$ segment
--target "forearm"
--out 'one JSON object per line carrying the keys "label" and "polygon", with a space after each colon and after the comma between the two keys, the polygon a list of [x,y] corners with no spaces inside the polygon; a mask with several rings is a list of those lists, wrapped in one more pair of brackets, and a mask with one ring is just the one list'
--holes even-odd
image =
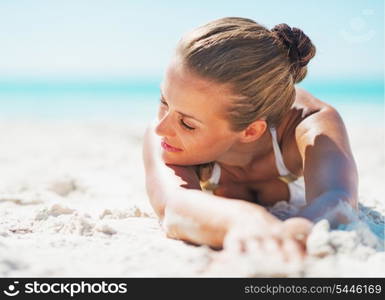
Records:
{"label": "forearm", "polygon": [[155,134],[155,124],[153,121],[146,131],[144,137],[142,155],[145,171],[145,181],[146,191],[151,204],[158,217],[162,220],[164,215],[164,211],[167,201],[173,194],[176,189],[183,187],[187,189],[196,189],[200,190],[199,179],[196,173],[194,166],[182,166],[166,164],[163,160],[160,144],[161,144],[161,138]]}
{"label": "forearm", "polygon": [[351,198],[348,194],[342,191],[331,191],[322,194],[318,197],[311,201],[309,205],[305,207],[298,213],[297,217],[303,217],[310,220],[314,223],[322,219],[327,219],[333,229],[340,224],[345,224],[353,221],[357,219],[355,200]]}
{"label": "forearm", "polygon": [[263,207],[243,200],[225,198],[195,190],[180,189],[173,194],[172,198],[168,199],[165,211],[165,215],[163,223],[163,228],[167,233],[168,237],[180,239],[199,244],[205,244],[217,248],[222,248],[224,237],[233,224],[248,218],[254,218],[260,221],[261,226],[280,221],[272,215]]}

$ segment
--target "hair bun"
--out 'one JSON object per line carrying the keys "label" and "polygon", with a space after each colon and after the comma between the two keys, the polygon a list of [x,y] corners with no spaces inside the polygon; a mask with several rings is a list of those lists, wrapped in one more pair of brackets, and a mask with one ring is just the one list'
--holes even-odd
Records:
{"label": "hair bun", "polygon": [[305,67],[309,62],[315,55],[316,51],[315,47],[309,38],[301,29],[294,27],[292,28],[286,24],[282,23],[277,25],[271,30],[286,47],[289,50],[288,55],[290,61],[293,65],[293,69],[292,72],[295,78],[296,83],[300,81],[304,78],[306,74],[306,70],[301,72],[301,68]]}

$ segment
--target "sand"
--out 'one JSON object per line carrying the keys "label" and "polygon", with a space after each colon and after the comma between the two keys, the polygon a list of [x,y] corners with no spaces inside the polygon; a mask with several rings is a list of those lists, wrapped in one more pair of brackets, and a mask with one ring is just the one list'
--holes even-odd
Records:
{"label": "sand", "polygon": [[[145,124],[48,121],[1,121],[0,129],[0,277],[219,277],[273,276],[288,277],[360,277],[385,276],[384,227],[385,204],[384,197],[384,127],[348,127],[352,147],[359,170],[360,220],[346,228],[330,231],[327,221],[317,223],[308,241],[309,256],[302,264],[288,265],[256,255],[248,255],[224,258],[222,254],[206,246],[193,246],[182,241],[166,238],[146,197],[141,152],[142,140]],[[290,207],[281,202],[275,209],[276,213],[284,215],[290,212]]]}

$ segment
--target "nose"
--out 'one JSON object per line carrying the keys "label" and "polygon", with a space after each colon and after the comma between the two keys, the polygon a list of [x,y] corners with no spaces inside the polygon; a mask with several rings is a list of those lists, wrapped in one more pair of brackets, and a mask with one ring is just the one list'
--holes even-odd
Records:
{"label": "nose", "polygon": [[175,133],[172,128],[170,121],[170,115],[168,114],[164,114],[163,117],[158,116],[158,123],[155,128],[155,133],[160,136],[166,137],[171,137],[175,135]]}

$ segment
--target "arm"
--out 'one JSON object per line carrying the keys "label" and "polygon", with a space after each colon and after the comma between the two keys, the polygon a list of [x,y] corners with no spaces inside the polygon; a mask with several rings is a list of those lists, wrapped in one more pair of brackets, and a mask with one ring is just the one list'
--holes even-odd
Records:
{"label": "arm", "polygon": [[143,156],[146,178],[146,190],[151,204],[163,225],[168,237],[181,239],[198,244],[206,244],[215,247],[222,247],[224,236],[235,221],[244,221],[244,218],[250,216],[250,218],[259,222],[261,227],[266,227],[266,224],[279,223],[277,219],[260,206],[243,200],[225,198],[205,193],[200,190],[199,179],[192,166],[166,165],[161,158],[160,139],[154,132],[155,123],[152,123],[147,129],[144,137]]}
{"label": "arm", "polygon": [[145,183],[147,195],[154,210],[158,217],[162,220],[164,216],[164,211],[168,197],[170,199],[175,189],[183,188],[200,190],[199,180],[195,172],[194,167],[188,166],[166,165],[163,161],[161,155],[161,147],[160,149],[161,138],[155,134],[155,119],[148,127],[145,132],[143,139],[143,148],[142,155],[145,171]]}
{"label": "arm", "polygon": [[311,220],[312,222],[316,222],[322,219],[327,219],[329,222],[331,227],[334,228],[338,227],[339,224],[346,224],[356,220],[357,218],[355,209],[349,204],[352,198],[347,194],[343,191],[333,190],[332,191],[324,193],[318,197],[312,200],[310,204],[304,208],[299,212],[298,217],[302,217]]}
{"label": "arm", "polygon": [[249,220],[255,225],[255,229],[261,228],[265,229],[281,223],[277,218],[272,215],[263,207],[243,200],[225,198],[193,190],[178,189],[169,200],[166,209],[164,223],[163,225],[167,233],[168,237],[186,240],[198,244],[206,244],[216,248],[221,248],[226,234],[235,226],[240,224],[247,225]]}
{"label": "arm", "polygon": [[355,162],[350,147],[347,133],[343,121],[337,111],[333,107],[329,107],[309,116],[300,123],[296,129],[296,137],[297,143],[303,162],[306,187],[306,199],[308,204],[299,214],[300,217],[304,217],[315,222],[323,218],[328,219],[332,227],[342,223],[347,223],[354,220],[357,207],[358,190],[358,174]]}

